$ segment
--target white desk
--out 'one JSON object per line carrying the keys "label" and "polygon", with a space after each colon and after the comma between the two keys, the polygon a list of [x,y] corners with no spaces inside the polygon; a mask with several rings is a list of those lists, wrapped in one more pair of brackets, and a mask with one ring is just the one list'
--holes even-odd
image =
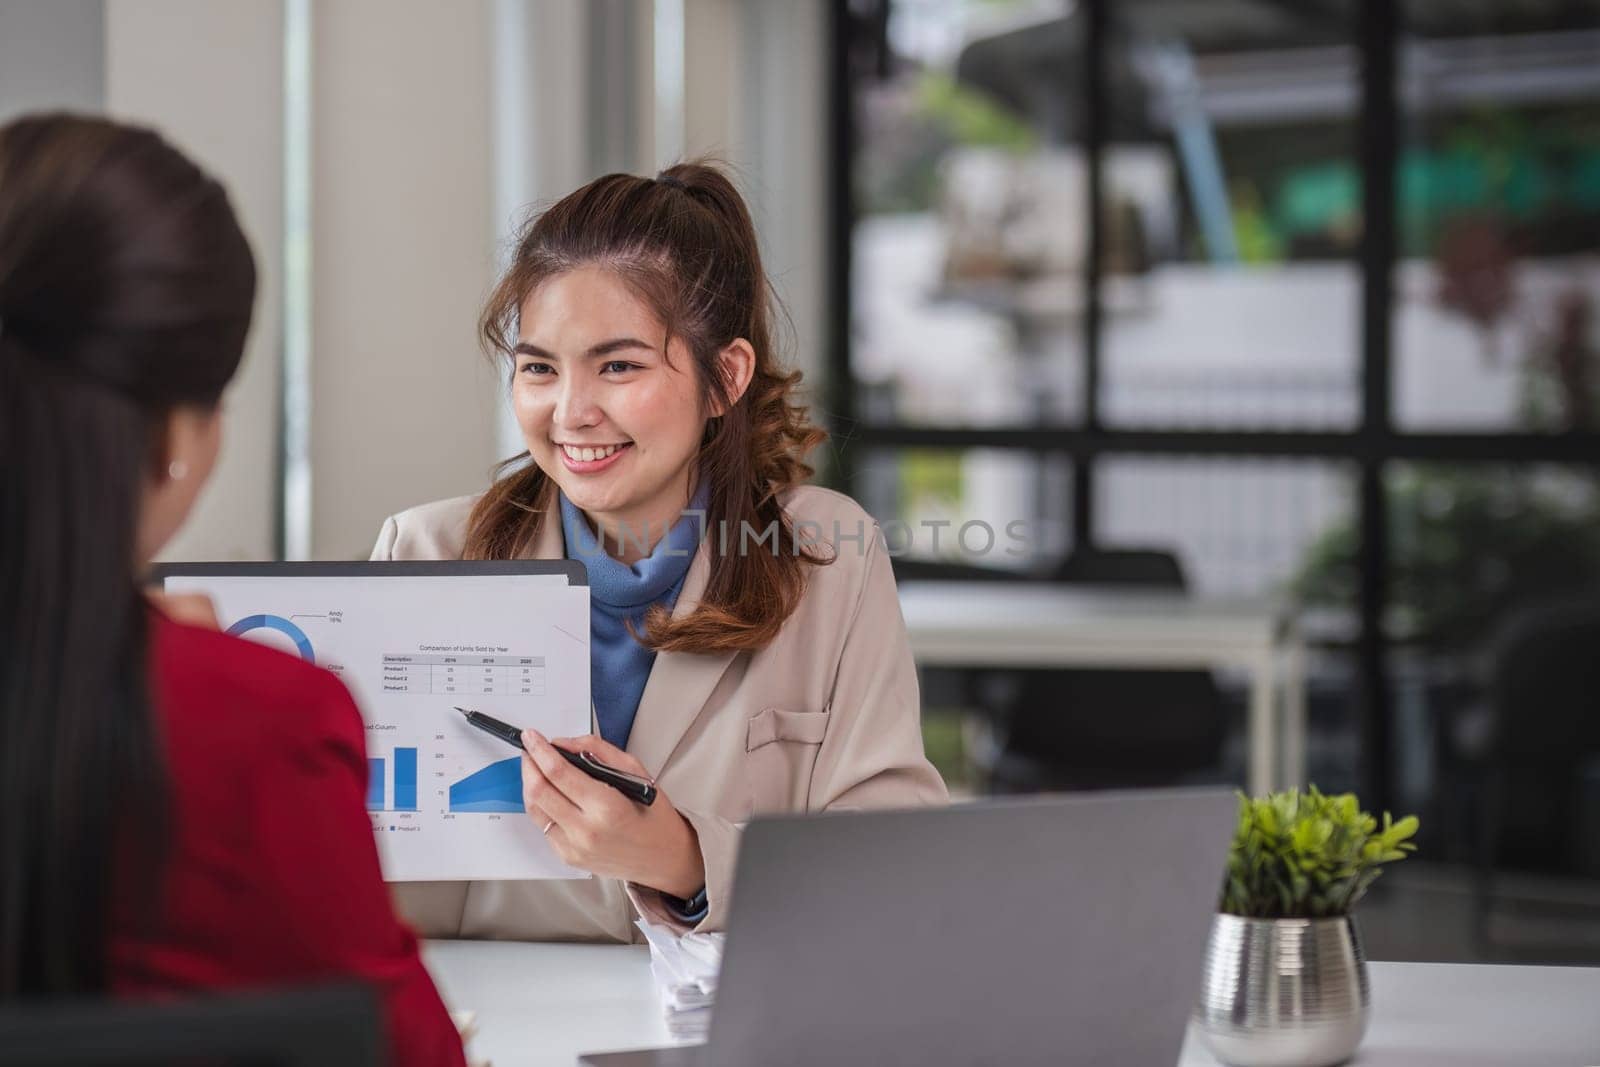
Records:
{"label": "white desk", "polygon": [[[1375,1018],[1353,1067],[1520,1067],[1600,1065],[1600,969],[1379,963],[1370,965]],[[648,968],[648,951],[644,947],[472,942],[430,942],[424,955],[451,1008],[477,1010],[480,1032],[473,1044],[474,1055],[499,1067],[571,1067],[582,1052],[669,1044]],[[1191,1032],[1178,1067],[1216,1067]]]}
{"label": "white desk", "polygon": [[[1352,1067],[1581,1067],[1600,1063],[1600,968],[1394,963],[1369,963],[1374,1018],[1358,1055],[1349,1062]],[[1191,1032],[1179,1067],[1215,1067],[1217,1061],[1203,1050]]]}
{"label": "white desk", "polygon": [[543,943],[435,941],[424,943],[424,958],[451,1010],[472,1010],[478,1013],[478,1034],[469,1046],[474,1060],[488,1060],[496,1067],[573,1067],[582,1052],[663,1046],[671,1043],[649,969],[647,946],[607,946]]}
{"label": "white desk", "polygon": [[923,666],[1064,668],[1071,667],[1135,667],[1185,670],[1226,667],[1244,668],[1250,676],[1248,789],[1255,794],[1305,783],[1305,650],[1291,613],[1283,603],[1209,600],[1180,594],[1117,589],[1002,582],[939,582],[922,580],[900,583],[900,598],[914,656]]}

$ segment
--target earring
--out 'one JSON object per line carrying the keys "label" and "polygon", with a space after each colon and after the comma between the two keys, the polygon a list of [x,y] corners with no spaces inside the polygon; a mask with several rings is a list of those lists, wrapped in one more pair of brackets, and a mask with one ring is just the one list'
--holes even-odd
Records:
{"label": "earring", "polygon": [[182,481],[188,475],[188,466],[186,462],[181,460],[174,460],[169,465],[167,471],[170,479],[174,481]]}

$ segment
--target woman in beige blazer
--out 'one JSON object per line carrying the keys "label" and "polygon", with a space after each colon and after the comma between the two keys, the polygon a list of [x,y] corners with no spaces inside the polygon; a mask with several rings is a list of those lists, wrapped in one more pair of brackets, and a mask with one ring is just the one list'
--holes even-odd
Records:
{"label": "woman in beige blazer", "polygon": [[[632,941],[634,913],[676,930],[723,928],[742,825],[754,814],[944,803],[946,788],[923,754],[916,677],[885,546],[875,522],[848,496],[802,484],[812,473],[803,456],[824,438],[794,399],[800,375],[783,371],[772,346],[770,298],[747,208],[729,181],[713,167],[687,163],[649,179],[613,174],[578,190],[533,220],[482,318],[483,340],[511,361],[513,405],[528,448],[484,494],[414,507],[385,522],[373,559],[580,558],[591,568],[596,736],[552,740],[525,734],[524,802],[560,857],[598,877],[580,882],[411,883],[395,887],[402,908],[425,933],[436,936]],[[661,796],[646,808],[569,767],[553,744],[655,779]]]}

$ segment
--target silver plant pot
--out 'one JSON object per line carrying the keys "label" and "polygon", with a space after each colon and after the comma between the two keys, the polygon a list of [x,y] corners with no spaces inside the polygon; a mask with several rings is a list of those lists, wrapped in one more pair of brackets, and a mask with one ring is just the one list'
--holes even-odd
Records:
{"label": "silver plant pot", "polygon": [[1321,919],[1253,919],[1218,913],[1214,918],[1205,961],[1203,989],[1193,1017],[1204,1042],[1219,1060],[1234,1067],[1328,1067],[1352,1057],[1364,1036],[1369,1020],[1369,982],[1358,930],[1352,917]]}

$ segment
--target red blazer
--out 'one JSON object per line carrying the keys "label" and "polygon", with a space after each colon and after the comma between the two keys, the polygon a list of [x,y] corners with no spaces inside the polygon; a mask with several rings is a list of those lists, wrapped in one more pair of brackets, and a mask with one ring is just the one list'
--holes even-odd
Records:
{"label": "red blazer", "polygon": [[415,936],[397,920],[380,873],[377,850],[365,805],[367,770],[362,723],[349,693],[333,675],[280,652],[214,631],[183,625],[151,611],[151,658],[156,720],[164,736],[172,815],[171,834],[155,925],[135,914],[134,893],[118,893],[111,945],[113,991],[139,995],[283,985],[346,976],[367,981],[383,995],[393,1063],[407,1065],[462,1065],[465,1060],[458,1034],[421,962]]}

